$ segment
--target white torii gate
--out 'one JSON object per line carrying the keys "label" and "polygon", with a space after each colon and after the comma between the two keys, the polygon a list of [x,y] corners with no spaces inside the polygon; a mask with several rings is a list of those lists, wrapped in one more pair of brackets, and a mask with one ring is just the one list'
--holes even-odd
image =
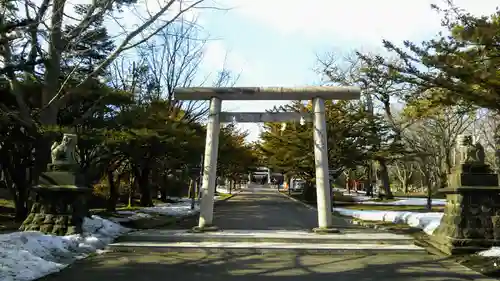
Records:
{"label": "white torii gate", "polygon": [[218,229],[213,224],[214,193],[216,186],[216,171],[219,141],[220,122],[280,122],[294,120],[307,119],[311,117],[308,113],[288,112],[245,113],[241,112],[221,112],[221,100],[313,100],[314,146],[318,220],[318,227],[313,230],[320,232],[333,232],[331,203],[330,192],[327,140],[327,137],[324,100],[347,100],[360,99],[360,89],[356,87],[344,87],[320,86],[316,87],[286,88],[282,87],[230,87],[216,88],[204,87],[176,88],[174,98],[178,100],[210,100],[203,168],[202,195],[199,223],[198,227],[194,227],[194,231],[213,231]]}

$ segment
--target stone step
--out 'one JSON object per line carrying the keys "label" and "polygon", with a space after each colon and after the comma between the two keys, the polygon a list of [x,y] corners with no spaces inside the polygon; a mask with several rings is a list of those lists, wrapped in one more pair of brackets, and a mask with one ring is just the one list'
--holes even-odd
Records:
{"label": "stone step", "polygon": [[209,242],[216,243],[220,242],[233,243],[285,243],[292,244],[296,243],[323,244],[357,244],[390,245],[404,245],[413,244],[413,237],[407,235],[403,235],[384,232],[373,232],[357,229],[342,229],[341,233],[325,234],[320,234],[304,231],[266,231],[262,230],[258,231],[238,230],[198,233],[191,233],[186,230],[160,230],[156,229],[133,232],[121,237],[117,242],[140,242],[163,243],[190,242],[194,243]]}
{"label": "stone step", "polygon": [[369,244],[329,244],[307,243],[298,244],[296,243],[276,243],[262,242],[258,243],[244,242],[170,242],[119,242],[108,245],[110,250],[118,252],[139,252],[144,251],[145,253],[152,252],[196,252],[211,253],[220,252],[238,254],[265,253],[286,253],[309,254],[330,254],[361,253],[365,254],[388,253],[424,253],[425,249],[411,244],[403,245]]}

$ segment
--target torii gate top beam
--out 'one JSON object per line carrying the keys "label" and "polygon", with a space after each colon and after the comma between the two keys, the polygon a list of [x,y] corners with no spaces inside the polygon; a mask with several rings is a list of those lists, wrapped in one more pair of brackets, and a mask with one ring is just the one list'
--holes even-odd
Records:
{"label": "torii gate top beam", "polygon": [[295,87],[291,88],[283,87],[200,87],[178,88],[174,89],[174,98],[178,100],[209,100],[212,98],[217,98],[223,100],[309,100],[313,98],[321,98],[325,100],[352,100],[360,98],[360,88],[356,87],[317,86],[311,86],[307,87]]}

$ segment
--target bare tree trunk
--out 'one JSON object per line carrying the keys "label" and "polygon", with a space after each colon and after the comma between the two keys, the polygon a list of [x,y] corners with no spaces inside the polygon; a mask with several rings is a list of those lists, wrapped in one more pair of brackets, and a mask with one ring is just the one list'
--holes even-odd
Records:
{"label": "bare tree trunk", "polygon": [[291,185],[292,181],[291,176],[290,179],[289,177],[287,181],[288,191],[288,195],[291,195]]}
{"label": "bare tree trunk", "polygon": [[431,181],[430,172],[427,170],[425,178],[426,178],[427,186],[427,206],[426,206],[428,210],[431,210],[432,208],[432,185]]}
{"label": "bare tree trunk", "polygon": [[134,176],[132,181],[131,182],[129,190],[128,202],[128,206],[129,208],[133,206],[133,203],[135,195],[136,188],[137,188],[139,184],[138,181],[138,176]]}
{"label": "bare tree trunk", "polygon": [[109,190],[109,194],[107,202],[107,211],[113,212],[116,211],[116,205],[118,198],[118,189],[117,184],[119,184],[119,178],[117,183],[115,183],[114,178],[113,171],[109,170],[107,171],[107,175]]}
{"label": "bare tree trunk", "polygon": [[389,174],[387,164],[385,159],[380,159],[378,160],[380,167],[380,173],[382,185],[382,187],[384,191],[386,199],[393,199],[394,197],[391,190],[390,185]]}
{"label": "bare tree trunk", "polygon": [[351,169],[347,169],[345,173],[346,175],[346,181],[345,185],[349,195],[351,192]]}
{"label": "bare tree trunk", "polygon": [[136,176],[139,178],[140,201],[140,206],[147,207],[152,207],[153,203],[151,193],[151,188],[149,182],[149,175],[151,170],[150,169],[146,167],[147,168],[143,168],[139,175]]}
{"label": "bare tree trunk", "polygon": [[28,213],[28,196],[29,192],[30,184],[27,180],[26,169],[19,168],[9,167],[8,171],[9,172],[5,173],[6,183],[14,199],[15,213],[15,221],[21,222],[27,217]]}
{"label": "bare tree trunk", "polygon": [[194,198],[194,189],[192,184],[192,180],[191,178],[189,179],[188,192],[187,197],[190,198]]}
{"label": "bare tree trunk", "polygon": [[169,180],[168,173],[165,172],[164,176],[163,174],[163,179],[162,184],[160,187],[160,200],[163,202],[167,202],[168,188],[169,184]]}
{"label": "bare tree trunk", "polygon": [[403,186],[404,193],[407,194],[409,193],[409,180],[408,178],[404,178],[402,182]]}
{"label": "bare tree trunk", "polygon": [[195,206],[195,188],[196,190],[195,183],[196,181],[192,178],[190,178],[189,181],[189,195],[191,199],[191,204],[190,209],[193,210],[194,210]]}

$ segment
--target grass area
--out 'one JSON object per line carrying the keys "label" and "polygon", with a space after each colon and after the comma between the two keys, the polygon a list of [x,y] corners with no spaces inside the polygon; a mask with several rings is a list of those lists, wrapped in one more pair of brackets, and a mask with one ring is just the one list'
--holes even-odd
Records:
{"label": "grass area", "polygon": [[397,224],[389,222],[377,221],[365,221],[358,219],[352,219],[358,224],[367,227],[386,230],[394,233],[401,234],[409,234],[413,236],[422,236],[422,234],[424,234],[421,229],[416,228],[409,226],[406,224]]}
{"label": "grass area", "polygon": [[15,222],[14,220],[15,216],[15,212],[14,203],[12,200],[2,199],[0,199],[0,233],[12,232],[12,231],[16,230],[20,227],[21,223],[19,222]]}
{"label": "grass area", "polygon": [[386,202],[388,203],[393,202],[401,200],[399,199],[394,198],[390,199],[378,198],[374,198],[371,200],[369,201],[378,202]]}
{"label": "grass area", "polygon": [[[414,193],[408,193],[408,194],[401,192],[395,192],[392,194],[396,197],[409,198],[427,198],[427,194],[426,192]],[[433,199],[445,199],[446,197],[445,193],[437,192],[435,192],[432,196]]]}
{"label": "grass area", "polygon": [[224,193],[220,193],[220,192],[216,195],[219,196],[220,199],[218,200],[223,200],[228,198],[232,196],[234,194]]}
{"label": "grass area", "polygon": [[[107,210],[104,208],[99,208],[95,209],[91,209],[90,212],[91,214],[100,216],[105,218],[108,217],[123,217],[126,215],[121,215],[115,212],[111,212]],[[144,207],[134,207],[122,206],[116,208],[116,211],[136,211]]]}
{"label": "grass area", "polygon": [[11,200],[4,199],[0,198],[0,208],[7,208],[14,209],[15,205],[14,207],[14,202]]}
{"label": "grass area", "polygon": [[152,215],[152,217],[147,218],[143,218],[127,222],[121,223],[123,226],[134,229],[148,229],[168,226],[176,223],[179,218],[171,216],[159,215]]}

